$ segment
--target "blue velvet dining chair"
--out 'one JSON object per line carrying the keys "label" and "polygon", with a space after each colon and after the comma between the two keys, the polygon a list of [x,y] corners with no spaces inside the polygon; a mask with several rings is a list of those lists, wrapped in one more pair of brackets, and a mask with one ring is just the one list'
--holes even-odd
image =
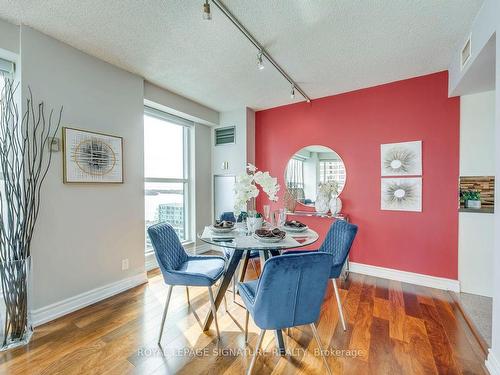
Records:
{"label": "blue velvet dining chair", "polygon": [[[332,255],[332,262],[330,272],[330,278],[332,281],[337,302],[338,309],[344,332],[347,329],[336,280],[340,277],[342,270],[350,251],[358,230],[357,226],[342,220],[336,220],[330,227],[325,239],[320,248],[315,251],[327,253]],[[294,250],[283,253],[286,254],[294,254],[310,252],[312,251],[292,251]]]}
{"label": "blue velvet dining chair", "polygon": [[328,280],[332,261],[330,254],[315,252],[309,254],[301,253],[274,257],[269,259],[265,262],[261,276],[258,280],[254,280],[238,284],[239,291],[247,310],[245,329],[245,343],[248,336],[248,320],[250,314],[255,323],[261,330],[247,374],[251,374],[266,331],[271,330],[280,330],[301,325],[310,325],[328,373],[331,374],[315,324],[318,319]]}
{"label": "blue velvet dining chair", "polygon": [[223,274],[225,269],[225,261],[223,257],[215,256],[195,256],[187,254],[172,226],[167,223],[160,223],[149,227],[148,231],[155,254],[157,260],[165,282],[169,286],[167,296],[165,307],[162,319],[158,343],[160,343],[173,287],[177,285],[185,286],[189,305],[189,297],[188,286],[194,286],[207,287],[210,303],[216,326],[217,336],[220,340],[220,335],[217,318],[217,313],[211,288]]}
{"label": "blue velvet dining chair", "polygon": [[343,220],[336,220],[331,226],[322,245],[318,250],[320,252],[324,252],[332,255],[333,261],[330,271],[330,278],[332,281],[337,302],[339,313],[344,332],[347,329],[344,316],[336,280],[340,277],[343,268],[350,251],[358,230],[358,226],[347,222]]}

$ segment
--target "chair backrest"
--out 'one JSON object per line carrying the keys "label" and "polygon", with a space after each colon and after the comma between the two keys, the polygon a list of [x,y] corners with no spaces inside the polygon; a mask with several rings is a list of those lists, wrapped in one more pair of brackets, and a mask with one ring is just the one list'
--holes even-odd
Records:
{"label": "chair backrest", "polygon": [[312,323],[318,319],[328,280],[332,260],[330,254],[315,252],[310,254],[291,254],[270,258],[264,265],[261,277],[260,277],[256,292],[253,317],[256,324],[262,329],[279,329]]}
{"label": "chair backrest", "polygon": [[155,224],[148,228],[148,234],[151,240],[152,245],[154,249],[157,260],[164,277],[168,271],[176,270],[183,263],[189,258],[183,247],[175,231],[171,225],[167,223],[161,223],[159,224]]}
{"label": "chair backrest", "polygon": [[358,227],[343,220],[336,220],[330,227],[325,239],[319,250],[320,252],[324,252],[333,255],[333,266],[339,266],[344,264],[350,251],[353,242],[358,231]]}
{"label": "chair backrest", "polygon": [[223,212],[220,217],[221,222],[222,221],[241,222],[242,222],[245,216],[246,216],[246,212],[241,212],[238,216],[238,218],[235,217],[234,212]]}
{"label": "chair backrest", "polygon": [[222,221],[225,221],[236,222],[236,218],[233,212],[223,212],[220,217],[221,222]]}

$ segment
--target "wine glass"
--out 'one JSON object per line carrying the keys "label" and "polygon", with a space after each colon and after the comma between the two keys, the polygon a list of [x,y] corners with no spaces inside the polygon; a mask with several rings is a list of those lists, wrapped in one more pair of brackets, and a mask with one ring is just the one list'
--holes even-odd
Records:
{"label": "wine glass", "polygon": [[270,205],[267,204],[263,206],[263,209],[265,221],[269,223],[270,211]]}
{"label": "wine glass", "polygon": [[280,228],[284,226],[286,219],[286,213],[284,208],[280,208],[279,210],[278,217],[278,222],[277,224]]}
{"label": "wine glass", "polygon": [[255,216],[253,211],[251,210],[250,209],[247,213],[246,223],[247,225],[247,233],[249,234],[253,233],[254,229],[255,218],[253,217]]}
{"label": "wine glass", "polygon": [[271,227],[274,228],[279,226],[279,212],[280,211],[276,210],[272,212],[272,214],[271,221],[272,219]]}

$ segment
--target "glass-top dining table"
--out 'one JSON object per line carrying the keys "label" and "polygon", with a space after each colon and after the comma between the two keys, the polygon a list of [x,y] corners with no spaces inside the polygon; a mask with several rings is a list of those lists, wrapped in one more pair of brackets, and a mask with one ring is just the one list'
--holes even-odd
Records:
{"label": "glass-top dining table", "polygon": [[[265,243],[260,240],[253,234],[248,231],[245,225],[238,223],[235,229],[228,233],[217,233],[213,231],[210,226],[205,227],[203,233],[198,235],[199,239],[204,242],[215,246],[233,249],[231,256],[227,264],[226,271],[222,280],[217,290],[215,298],[215,304],[217,311],[231,282],[240,262],[243,261],[237,281],[244,281],[245,273],[250,257],[250,251],[259,251],[262,266],[269,257],[280,255],[281,251],[304,247],[313,244],[318,240],[319,236],[315,231],[309,228],[303,232],[287,232],[285,238],[279,242],[273,243]],[[285,355],[285,349],[283,337],[281,330],[275,331],[279,352]],[[213,315],[211,310],[207,316],[204,323],[204,331],[208,330],[213,320]]]}

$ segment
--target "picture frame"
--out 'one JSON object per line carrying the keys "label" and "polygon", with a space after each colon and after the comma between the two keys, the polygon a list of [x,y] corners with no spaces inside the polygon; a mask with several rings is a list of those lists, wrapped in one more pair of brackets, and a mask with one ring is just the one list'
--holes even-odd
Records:
{"label": "picture frame", "polygon": [[394,176],[418,176],[422,175],[422,141],[411,141],[409,142],[405,142],[382,144],[380,149],[381,153],[381,176],[385,177]]}
{"label": "picture frame", "polygon": [[422,212],[422,177],[413,177],[409,178],[381,178],[381,210],[388,211],[397,211]]}
{"label": "picture frame", "polygon": [[62,127],[63,161],[63,182],[66,184],[83,184],[94,183],[121,184],[124,182],[123,173],[123,138],[118,136],[102,133],[68,127]]}

